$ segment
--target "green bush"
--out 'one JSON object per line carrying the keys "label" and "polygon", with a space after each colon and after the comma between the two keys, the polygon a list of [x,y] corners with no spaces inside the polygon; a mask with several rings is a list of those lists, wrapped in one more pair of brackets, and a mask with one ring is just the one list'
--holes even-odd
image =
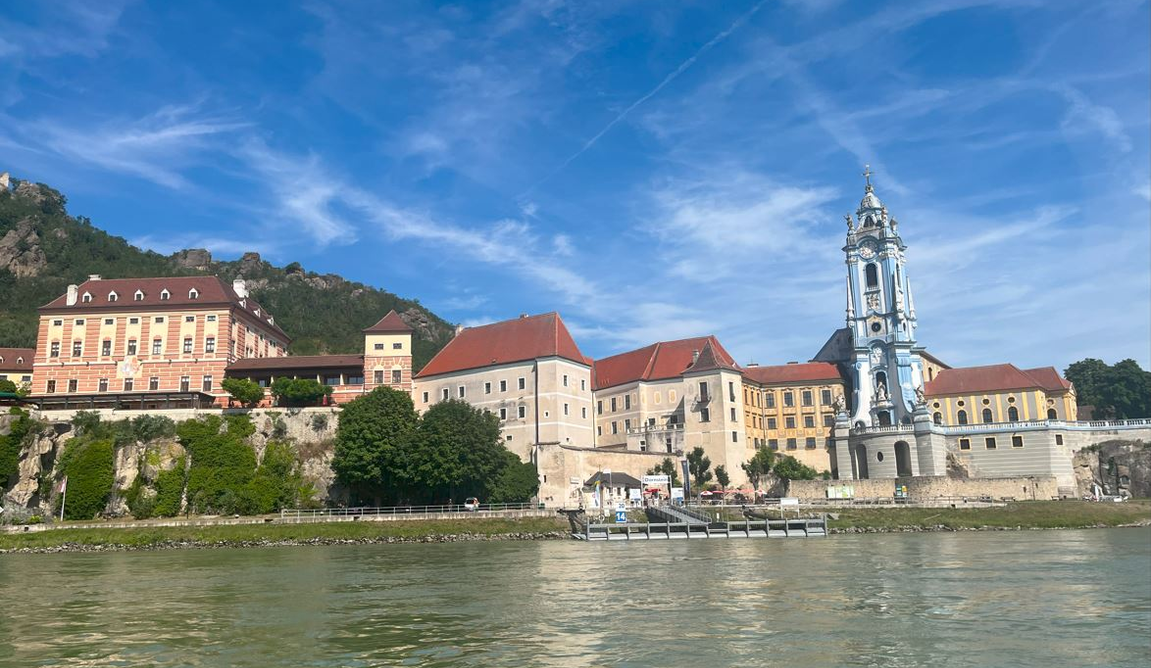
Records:
{"label": "green bush", "polygon": [[18,473],[19,457],[25,436],[33,430],[36,425],[36,421],[29,417],[27,413],[15,408],[13,414],[18,415],[17,419],[11,423],[9,434],[0,436],[0,490],[6,489],[10,478]]}
{"label": "green bush", "polygon": [[814,480],[818,475],[817,471],[813,468],[803,464],[793,457],[788,455],[779,455],[773,468],[774,474],[781,479],[792,480]]}
{"label": "green bush", "polygon": [[488,487],[488,501],[492,503],[519,503],[528,501],[537,494],[539,486],[539,480],[534,464],[523,462],[515,454],[505,450],[503,465],[501,471],[494,476]]}
{"label": "green bush", "polygon": [[275,380],[272,385],[271,394],[276,397],[278,405],[293,406],[305,406],[316,405],[325,397],[332,393],[332,388],[313,379],[294,379],[281,377]]}
{"label": "green bush", "polygon": [[[87,440],[76,438],[69,443],[66,451],[71,453],[62,472],[67,476],[66,499],[64,506],[64,515],[66,519],[93,519],[105,508],[111,494],[114,480],[114,445],[111,439]],[[63,498],[57,498],[57,509]]]}
{"label": "green bush", "polygon": [[230,394],[232,398],[243,406],[249,408],[257,406],[264,397],[264,389],[255,381],[243,378],[225,378],[221,384],[222,388]]}
{"label": "green bush", "polygon": [[175,424],[169,417],[145,414],[131,420],[131,425],[135,439],[141,442],[148,442],[156,439],[175,436],[176,430]]}
{"label": "green bush", "polygon": [[6,379],[0,379],[0,393],[9,393],[13,394],[17,393],[19,388],[13,381]]}
{"label": "green bush", "polygon": [[255,430],[246,416],[227,416],[227,430],[219,416],[212,415],[201,419],[186,421],[177,426],[177,435],[187,451],[191,462],[187,478],[187,495],[192,511],[199,513],[237,513],[241,511],[238,493],[250,482],[255,470],[255,453],[243,439]]}
{"label": "green bush", "polygon": [[186,457],[179,457],[173,469],[160,472],[155,482],[156,494],[153,504],[153,512],[155,516],[164,517],[170,517],[179,514],[181,502],[186,481]]}

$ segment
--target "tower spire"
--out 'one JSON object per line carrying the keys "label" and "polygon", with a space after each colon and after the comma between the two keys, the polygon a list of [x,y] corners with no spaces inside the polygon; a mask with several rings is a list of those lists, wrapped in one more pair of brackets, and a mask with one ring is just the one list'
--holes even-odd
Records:
{"label": "tower spire", "polygon": [[870,169],[870,165],[865,163],[865,169],[863,173],[865,177],[865,185],[866,192],[873,192],[873,187],[870,181],[870,177],[873,173]]}

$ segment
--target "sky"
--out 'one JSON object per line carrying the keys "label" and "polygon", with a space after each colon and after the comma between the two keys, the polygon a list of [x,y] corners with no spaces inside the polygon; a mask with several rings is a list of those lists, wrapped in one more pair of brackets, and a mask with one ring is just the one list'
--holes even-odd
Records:
{"label": "sky", "polygon": [[0,14],[0,171],[52,185],[68,195],[70,212],[142,246],[166,253],[203,246],[222,259],[254,250],[270,261],[338,274],[415,299],[449,321],[472,325],[533,313],[560,311],[584,353],[597,358],[663,340],[714,333],[741,363],[777,364],[810,358],[845,318],[844,215],[857,209],[868,164],[877,193],[900,223],[919,319],[918,342],[952,366],[1011,362],[1023,367],[1066,364],[1085,357],[1151,363],[1151,17],[1147,1],[952,0],[892,2],[818,0],[709,2],[558,0],[480,3],[360,2],[104,2],[11,3]]}

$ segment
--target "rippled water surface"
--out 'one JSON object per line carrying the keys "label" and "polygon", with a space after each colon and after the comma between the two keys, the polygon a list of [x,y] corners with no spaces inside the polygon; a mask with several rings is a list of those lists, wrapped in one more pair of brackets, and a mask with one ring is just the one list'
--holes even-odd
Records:
{"label": "rippled water surface", "polygon": [[528,542],[315,547],[102,554],[0,556],[0,666],[699,666],[1086,666],[1151,666],[1151,529],[1115,530],[837,536],[826,539],[689,541],[620,543]]}

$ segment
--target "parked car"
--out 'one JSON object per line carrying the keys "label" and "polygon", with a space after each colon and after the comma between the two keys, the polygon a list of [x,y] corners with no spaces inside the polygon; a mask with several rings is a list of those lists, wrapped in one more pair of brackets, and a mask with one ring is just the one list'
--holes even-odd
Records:
{"label": "parked car", "polygon": [[464,501],[464,506],[465,510],[474,512],[478,510],[480,503],[477,497],[469,497]]}

